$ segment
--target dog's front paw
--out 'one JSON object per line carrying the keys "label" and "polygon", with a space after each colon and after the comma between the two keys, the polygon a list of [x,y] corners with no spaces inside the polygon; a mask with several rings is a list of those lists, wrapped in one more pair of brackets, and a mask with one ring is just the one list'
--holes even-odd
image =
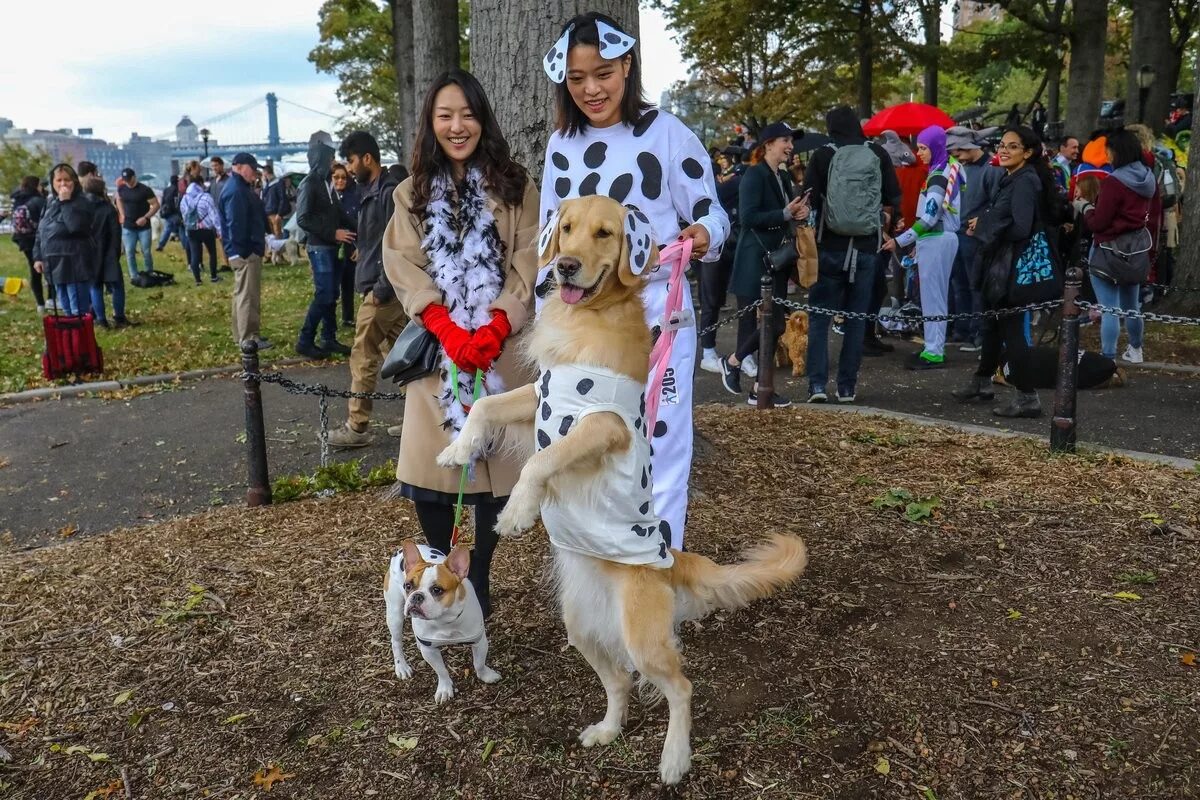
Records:
{"label": "dog's front paw", "polygon": [[445,468],[452,468],[468,464],[473,461],[474,449],[469,438],[462,434],[439,453],[436,460],[438,465]]}
{"label": "dog's front paw", "polygon": [[496,671],[485,665],[480,669],[476,671],[477,676],[483,683],[492,684],[497,682],[501,679],[501,675]]}
{"label": "dog's front paw", "polygon": [[405,661],[396,661],[394,665],[397,678],[404,680],[408,680],[413,676],[414,672],[410,665]]}
{"label": "dog's front paw", "polygon": [[453,684],[448,681],[439,681],[434,698],[436,704],[442,704],[453,698],[455,691]]}
{"label": "dog's front paw", "polygon": [[602,722],[591,725],[582,731],[579,737],[581,743],[586,749],[598,745],[607,745],[614,741],[620,734],[621,726]]}
{"label": "dog's front paw", "polygon": [[534,526],[540,512],[540,496],[519,481],[511,493],[503,511],[498,518],[495,531],[501,535],[516,536]]}
{"label": "dog's front paw", "polygon": [[691,755],[690,744],[684,739],[681,743],[673,743],[669,741],[664,748],[660,762],[660,777],[663,785],[674,785],[678,783],[689,769]]}

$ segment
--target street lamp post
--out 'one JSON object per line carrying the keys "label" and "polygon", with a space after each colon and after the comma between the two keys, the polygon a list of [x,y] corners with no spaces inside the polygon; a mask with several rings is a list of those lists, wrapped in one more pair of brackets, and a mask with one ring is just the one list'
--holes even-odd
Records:
{"label": "street lamp post", "polygon": [[202,138],[204,147],[204,158],[207,159],[208,157],[208,143],[211,133],[207,128],[202,128],[199,132]]}
{"label": "street lamp post", "polygon": [[1145,123],[1145,108],[1149,92],[1156,79],[1156,70],[1150,64],[1143,64],[1138,70],[1136,77],[1136,81],[1138,88],[1138,123]]}

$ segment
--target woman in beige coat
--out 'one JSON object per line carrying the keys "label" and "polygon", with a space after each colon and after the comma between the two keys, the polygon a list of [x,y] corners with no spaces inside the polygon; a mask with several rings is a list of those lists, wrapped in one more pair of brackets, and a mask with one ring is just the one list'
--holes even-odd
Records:
{"label": "woman in beige coat", "polygon": [[[397,471],[402,494],[412,500],[428,544],[448,554],[461,472],[438,467],[434,458],[460,431],[477,387],[482,397],[530,383],[534,376],[522,363],[517,338],[531,318],[532,295],[537,268],[534,246],[538,227],[538,192],[524,169],[513,161],[482,87],[471,74],[455,69],[437,79],[425,97],[415,144],[412,176],[395,189],[395,212],[383,239],[384,269],[410,319],[419,320],[441,344],[441,368],[408,386]],[[475,540],[469,576],[486,615],[490,613],[489,568],[496,541],[495,522],[520,473],[521,463],[511,454],[500,450],[478,461],[466,486],[464,502],[475,507]]]}

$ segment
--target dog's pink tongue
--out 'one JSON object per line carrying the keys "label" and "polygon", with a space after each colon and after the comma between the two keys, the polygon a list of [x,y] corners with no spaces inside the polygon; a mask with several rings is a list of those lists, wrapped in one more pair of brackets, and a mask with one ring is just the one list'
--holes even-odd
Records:
{"label": "dog's pink tongue", "polygon": [[583,298],[585,291],[583,288],[566,284],[560,288],[560,296],[565,303],[572,305],[580,302]]}

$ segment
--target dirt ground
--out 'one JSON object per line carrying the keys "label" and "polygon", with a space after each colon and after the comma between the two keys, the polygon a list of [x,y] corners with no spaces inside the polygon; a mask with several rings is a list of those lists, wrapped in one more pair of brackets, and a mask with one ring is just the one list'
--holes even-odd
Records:
{"label": "dirt ground", "polygon": [[792,410],[770,414],[706,406],[697,411],[698,446],[688,547],[725,563],[769,530],[800,534],[810,544],[810,569],[794,587],[738,613],[721,612],[681,629],[687,672],[695,684],[693,769],[678,788],[663,790],[656,775],[667,709],[634,701],[625,734],[608,748],[582,750],[575,736],[604,713],[603,690],[580,656],[568,647],[547,581],[548,550],[543,533],[503,542],[494,567],[491,664],[504,678],[490,687],[470,676],[467,652],[449,654],[459,693],[446,707],[433,706],[433,674],[408,642],[416,677],[404,684],[393,676],[379,588],[389,555],[417,527],[408,505],[366,493],[259,509],[226,508],[0,558],[0,796],[19,798],[356,798],[360,797],[563,798],[1192,798],[1200,796],[1200,475],[1109,457],[1052,457],[1041,443],[975,437],[884,420]]}

